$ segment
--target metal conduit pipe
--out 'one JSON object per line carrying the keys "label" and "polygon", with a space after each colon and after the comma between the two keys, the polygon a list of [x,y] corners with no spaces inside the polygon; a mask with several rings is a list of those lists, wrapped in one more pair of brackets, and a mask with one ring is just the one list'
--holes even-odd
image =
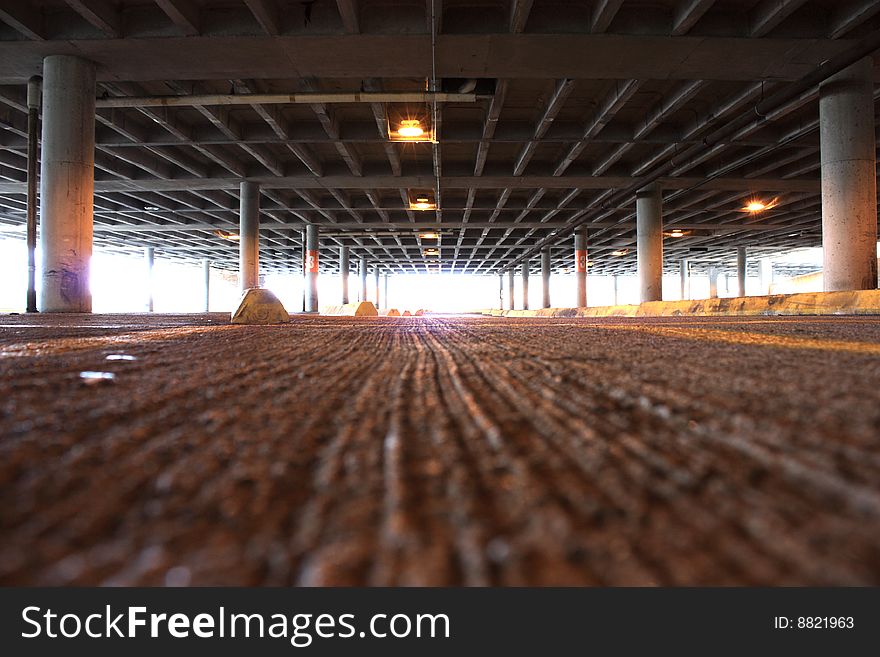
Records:
{"label": "metal conduit pipe", "polygon": [[120,108],[194,106],[262,105],[279,104],[328,104],[351,103],[426,103],[443,102],[472,103],[477,101],[480,97],[472,93],[412,92],[364,92],[360,93],[308,93],[286,94],[211,94],[180,96],[110,97],[101,97],[96,100],[96,108]]}
{"label": "metal conduit pipe", "polygon": [[[876,30],[846,51],[830,59],[799,80],[776,91],[755,106],[754,111],[759,118],[771,115],[780,107],[806,93],[828,78],[880,49],[880,30]],[[756,120],[752,113],[747,112],[727,122],[704,137],[701,143],[688,148],[641,178],[637,182],[614,194],[606,201],[609,206],[618,206],[630,200],[638,190],[668,175],[681,166],[681,162],[687,162],[748,126]],[[576,228],[605,211],[601,210],[583,213],[564,228],[538,241],[531,249],[514,259],[506,268],[513,268],[545,247],[555,244],[571,235]],[[712,125],[715,121],[709,121],[706,125]]]}

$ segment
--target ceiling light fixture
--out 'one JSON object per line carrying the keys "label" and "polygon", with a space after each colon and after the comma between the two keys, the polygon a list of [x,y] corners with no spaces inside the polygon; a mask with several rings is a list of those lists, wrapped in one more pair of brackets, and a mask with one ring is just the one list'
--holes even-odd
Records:
{"label": "ceiling light fixture", "polygon": [[766,203],[760,199],[756,198],[752,198],[747,201],[746,205],[741,208],[741,211],[752,214],[760,213],[778,206],[778,198],[775,198]]}
{"label": "ceiling light fixture", "polygon": [[213,234],[219,238],[231,241],[240,241],[240,235],[221,229],[213,230]]}
{"label": "ceiling light fixture", "polygon": [[627,249],[617,249],[619,250],[612,251],[611,254],[613,256],[623,256],[628,254],[629,250]]}
{"label": "ceiling light fixture", "polygon": [[398,135],[403,138],[412,139],[419,138],[424,134],[424,130],[421,125],[420,121],[416,119],[407,119],[401,121],[398,131]]}

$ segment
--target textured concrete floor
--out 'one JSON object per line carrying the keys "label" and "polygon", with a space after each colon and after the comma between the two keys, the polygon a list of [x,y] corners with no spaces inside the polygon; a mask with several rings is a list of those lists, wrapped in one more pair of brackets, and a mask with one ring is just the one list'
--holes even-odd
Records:
{"label": "textured concrete floor", "polygon": [[[587,584],[880,584],[880,320],[869,318],[599,320],[456,318],[295,318],[290,326],[228,327],[223,315],[197,316],[0,316],[0,584]],[[88,383],[81,371],[112,371],[114,381]],[[135,356],[136,360],[106,360],[109,355]]]}

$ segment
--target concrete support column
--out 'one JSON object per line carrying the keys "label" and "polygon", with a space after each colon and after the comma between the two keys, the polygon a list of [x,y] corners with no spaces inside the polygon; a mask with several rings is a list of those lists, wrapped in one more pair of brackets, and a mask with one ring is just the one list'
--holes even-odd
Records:
{"label": "concrete support column", "polygon": [[511,310],[515,309],[515,273],[512,268],[508,273],[508,309]]}
{"label": "concrete support column", "polygon": [[154,308],[154,279],[153,275],[154,259],[154,247],[144,247],[144,254],[146,273],[147,287],[146,312],[153,312]]}
{"label": "concrete support column", "polygon": [[761,258],[759,261],[759,275],[761,290],[761,295],[769,295],[772,282],[772,260],[769,258]]}
{"label": "concrete support column", "polygon": [[374,270],[375,301],[377,309],[381,307],[380,290],[380,272],[377,266]]}
{"label": "concrete support column", "polygon": [[541,255],[542,275],[542,306],[545,308],[551,308],[550,289],[551,263],[551,253],[549,248],[543,250]]}
{"label": "concrete support column", "polygon": [[360,261],[359,272],[361,284],[361,290],[360,301],[362,302],[367,301],[367,261],[366,257],[361,257]]}
{"label": "concrete support column", "polygon": [[687,300],[689,297],[689,261],[686,259],[682,259],[679,264],[680,272],[680,296],[682,300]]}
{"label": "concrete support column", "polygon": [[259,286],[259,236],[260,188],[258,184],[244,180],[240,185],[240,230],[239,253],[239,273],[241,292]]}
{"label": "concrete support column", "polygon": [[39,77],[32,77],[27,85],[28,126],[27,175],[27,204],[26,229],[27,263],[28,270],[27,279],[26,312],[37,312],[36,281],[36,271],[35,256],[37,240],[37,187],[38,183],[37,170],[38,165],[39,115],[41,88],[41,81]]}
{"label": "concrete support column", "polygon": [[502,310],[504,309],[504,279],[503,274],[499,273],[499,309]]}
{"label": "concrete support column", "polygon": [[210,290],[211,268],[211,263],[209,259],[202,259],[204,287],[204,301],[203,308],[206,313],[210,311]]}
{"label": "concrete support column", "polygon": [[385,307],[390,308],[391,306],[389,298],[389,274],[385,273],[383,276],[383,297],[385,301]]}
{"label": "concrete support column", "polygon": [[659,185],[652,185],[637,192],[636,204],[637,216],[637,248],[638,270],[641,302],[662,300],[663,250],[662,215],[662,194]]}
{"label": "concrete support column", "polygon": [[304,265],[305,291],[305,312],[317,312],[319,303],[318,294],[319,248],[319,243],[318,226],[314,224],[310,224],[306,226],[306,257]]}
{"label": "concrete support column", "polygon": [[613,291],[613,305],[619,305],[619,275],[612,275]]}
{"label": "concrete support column", "polygon": [[42,147],[40,206],[41,227],[40,238],[42,255],[40,307],[45,312],[91,312],[92,301],[89,283],[89,269],[92,254],[93,224],[95,118],[95,68],[93,63],[74,56],[52,55],[44,59]]}
{"label": "concrete support column", "polygon": [[587,307],[587,271],[588,267],[587,240],[587,235],[585,230],[580,230],[574,234],[574,240],[575,272],[577,289],[576,296],[576,307]]}
{"label": "concrete support column", "polygon": [[747,264],[747,252],[745,247],[739,247],[737,251],[737,270],[738,292],[738,297],[746,297]]}
{"label": "concrete support column", "polygon": [[524,261],[522,265],[522,284],[523,310],[529,310],[529,292],[528,288],[529,278],[529,261]]}
{"label": "concrete support column", "polygon": [[350,262],[349,247],[345,246],[340,246],[340,272],[342,289],[341,290],[342,294],[341,303],[345,304],[349,303],[349,286]]}
{"label": "concrete support column", "polygon": [[719,273],[717,267],[712,266],[708,269],[709,287],[709,298],[718,298],[718,277]]}
{"label": "concrete support column", "polygon": [[824,291],[871,289],[877,288],[877,236],[876,163],[873,91],[873,59],[867,57],[821,83],[819,104],[820,130]]}

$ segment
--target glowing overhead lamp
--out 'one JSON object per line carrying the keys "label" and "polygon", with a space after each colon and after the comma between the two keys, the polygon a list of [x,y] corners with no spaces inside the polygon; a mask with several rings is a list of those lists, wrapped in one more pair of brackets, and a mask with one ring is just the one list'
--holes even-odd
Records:
{"label": "glowing overhead lamp", "polygon": [[673,229],[669,231],[664,231],[664,236],[674,238],[680,238],[689,235],[692,231],[687,231],[680,229]]}
{"label": "glowing overhead lamp", "polygon": [[423,211],[434,210],[438,209],[436,203],[430,194],[423,192],[417,192],[411,194],[409,198],[409,206],[411,210]]}
{"label": "glowing overhead lamp", "polygon": [[613,256],[618,256],[616,257],[628,255],[629,250],[627,249],[617,249],[619,250],[612,251],[611,254]]}
{"label": "glowing overhead lamp", "polygon": [[419,119],[406,119],[401,121],[397,132],[399,136],[408,139],[415,139],[424,136],[424,130]]}
{"label": "glowing overhead lamp", "polygon": [[778,198],[775,198],[768,202],[765,202],[757,198],[753,198],[748,200],[745,206],[741,208],[741,211],[753,214],[759,213],[771,209],[777,205],[778,205]]}
{"label": "glowing overhead lamp", "polygon": [[239,241],[241,235],[220,229],[213,231],[213,234],[219,238],[231,241]]}
{"label": "glowing overhead lamp", "polygon": [[434,232],[425,232],[427,233],[422,233],[418,236],[423,239],[429,239],[433,240],[439,238],[439,234]]}

